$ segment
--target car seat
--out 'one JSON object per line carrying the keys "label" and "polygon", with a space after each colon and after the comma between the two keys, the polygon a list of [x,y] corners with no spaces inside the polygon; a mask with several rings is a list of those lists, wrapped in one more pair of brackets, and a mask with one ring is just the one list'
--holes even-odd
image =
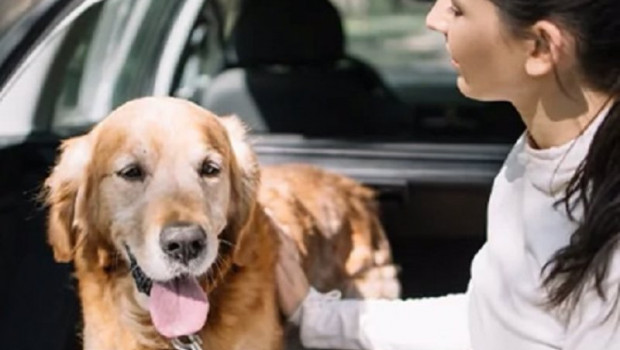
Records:
{"label": "car seat", "polygon": [[247,0],[242,3],[238,18],[227,41],[226,66],[221,73],[215,76],[202,98],[202,105],[220,115],[237,113],[256,133],[289,133],[323,137],[340,136],[394,136],[407,133],[411,117],[411,110],[388,89],[374,70],[360,61],[345,54],[345,41],[340,17],[335,7],[328,0]]}

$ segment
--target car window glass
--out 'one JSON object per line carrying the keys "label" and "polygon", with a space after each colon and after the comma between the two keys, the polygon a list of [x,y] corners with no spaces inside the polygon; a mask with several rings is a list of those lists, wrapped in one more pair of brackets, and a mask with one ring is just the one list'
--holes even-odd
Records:
{"label": "car window glass", "polygon": [[53,121],[53,126],[72,125],[88,118],[91,110],[80,105],[80,90],[89,83],[84,74],[89,51],[93,46],[93,39],[102,9],[102,5],[100,4],[90,9],[77,19],[68,32],[67,37],[55,58],[54,65],[47,77],[44,87],[44,93],[39,108],[38,118],[41,125],[41,129],[46,130],[51,116],[57,116]]}
{"label": "car window glass", "polygon": [[224,57],[222,31],[226,25],[222,23],[228,20],[217,16],[226,16],[231,23],[230,17],[234,17],[236,8],[235,1],[218,1],[212,0],[205,2],[204,8],[200,11],[192,28],[177,70],[171,91],[171,95],[188,99],[200,104],[200,99],[205,90],[209,87],[213,77],[221,70]]}
{"label": "car window glass", "polygon": [[166,42],[166,37],[174,24],[174,20],[182,4],[186,1],[163,1],[151,0],[134,40],[124,62],[113,91],[112,109],[132,98],[139,97],[151,92],[154,82],[156,69]]}
{"label": "car window glass", "polygon": [[393,82],[413,76],[428,75],[437,78],[442,78],[447,75],[447,79],[454,80],[454,73],[445,49],[444,39],[440,34],[428,30],[425,26],[425,17],[433,3],[407,0],[332,0],[333,4],[337,7],[341,15],[346,36],[347,52],[367,62],[376,68],[386,80]]}
{"label": "car window glass", "polygon": [[[117,81],[127,61],[128,56],[149,6],[150,1],[126,0],[110,0],[100,9],[94,9],[77,20],[70,32],[73,36],[72,40],[66,40],[64,49],[56,59],[60,68],[49,74],[48,82],[48,91],[54,113],[52,129],[56,130],[81,126],[96,122],[110,110],[113,103],[113,96]],[[59,80],[60,85],[55,92],[52,83]]]}
{"label": "car window glass", "polygon": [[117,106],[130,99],[150,94],[154,74],[167,33],[177,10],[184,2],[180,1],[129,0],[108,0],[93,8],[79,18],[70,29],[54,62],[54,69],[50,70],[39,105],[37,116],[38,123],[49,124],[41,126],[59,134],[68,134],[85,128],[97,122]]}
{"label": "car window glass", "polygon": [[40,45],[27,60],[13,80],[4,90],[0,107],[0,145],[12,144],[28,137],[51,132],[61,135],[69,135],[81,131],[100,120],[114,108],[132,98],[152,94],[153,78],[168,34],[181,7],[188,1],[120,0],[111,0],[99,2],[95,0],[85,4],[74,19],[68,19],[66,24]]}

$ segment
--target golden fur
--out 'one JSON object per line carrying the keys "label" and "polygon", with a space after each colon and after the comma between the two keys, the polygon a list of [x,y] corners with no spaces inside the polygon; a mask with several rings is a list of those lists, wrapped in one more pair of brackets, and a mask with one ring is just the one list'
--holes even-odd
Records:
{"label": "golden fur", "polygon": [[400,285],[397,278],[397,269],[392,263],[391,251],[387,238],[378,218],[378,211],[373,192],[352,179],[332,173],[307,165],[290,164],[262,168],[262,179],[259,194],[259,201],[273,220],[280,232],[295,242],[304,269],[308,278],[316,289],[325,292],[336,289],[341,291],[344,297],[355,298],[398,298],[400,294]]}
{"label": "golden fur", "polygon": [[[153,244],[164,226],[173,222],[193,222],[203,228],[208,239],[206,258],[191,269],[209,296],[211,307],[206,325],[199,333],[206,349],[279,349],[282,344],[282,329],[275,298],[275,266],[278,250],[278,234],[286,234],[296,242],[311,282],[323,290],[337,288],[352,296],[396,297],[399,289],[387,241],[376,216],[372,192],[349,179],[305,166],[263,168],[262,186],[256,157],[246,140],[244,127],[236,117],[218,117],[190,102],[169,98],[142,98],[119,107],[88,134],[67,140],[61,146],[61,156],[45,183],[46,193],[45,201],[49,205],[48,238],[57,261],[74,262],[84,320],[83,340],[85,350],[170,349],[170,342],[155,331],[146,307],[147,297],[138,292],[130,275],[124,245],[128,246],[147,275],[155,279],[173,278],[175,270],[162,262]],[[118,176],[121,170],[136,163],[144,168],[144,177],[139,182]],[[203,176],[195,173],[205,159],[217,163],[222,171],[216,176]]]}

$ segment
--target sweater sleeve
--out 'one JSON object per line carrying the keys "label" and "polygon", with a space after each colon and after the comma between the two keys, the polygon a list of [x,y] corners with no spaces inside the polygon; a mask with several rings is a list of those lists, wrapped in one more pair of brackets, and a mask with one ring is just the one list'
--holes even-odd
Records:
{"label": "sweater sleeve", "polygon": [[455,294],[442,297],[404,300],[341,300],[339,294],[334,292],[323,294],[311,290],[298,311],[293,316],[291,320],[300,326],[301,340],[305,347],[316,348],[399,350],[465,350],[470,348],[467,315],[467,299],[465,294]]}

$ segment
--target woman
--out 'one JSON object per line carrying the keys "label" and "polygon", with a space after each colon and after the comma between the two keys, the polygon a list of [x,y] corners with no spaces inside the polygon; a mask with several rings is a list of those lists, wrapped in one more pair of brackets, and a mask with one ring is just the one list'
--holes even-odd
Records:
{"label": "woman", "polygon": [[427,17],[428,27],[444,34],[447,47],[458,75],[457,86],[464,95],[477,100],[507,100],[517,108],[526,126],[526,132],[515,144],[494,182],[489,202],[487,242],[474,258],[471,269],[472,275],[466,294],[406,301],[346,301],[332,294],[324,295],[310,289],[297,262],[283,251],[278,268],[281,309],[301,328],[302,342],[308,347],[360,349],[529,349],[582,349],[595,350],[620,348],[620,249],[617,245],[620,235],[620,50],[620,0],[438,0]]}

